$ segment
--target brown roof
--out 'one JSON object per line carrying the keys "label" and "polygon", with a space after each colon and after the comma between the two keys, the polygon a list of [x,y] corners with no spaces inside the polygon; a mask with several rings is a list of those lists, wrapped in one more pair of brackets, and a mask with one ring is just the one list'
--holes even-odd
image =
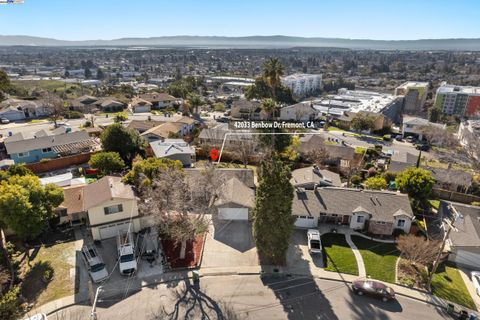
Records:
{"label": "brown roof", "polygon": [[131,186],[125,184],[121,181],[121,177],[105,176],[99,180],[94,183],[90,184],[85,187],[84,196],[84,206],[86,210],[98,206],[103,203],[115,198],[128,199],[135,199],[135,195]]}
{"label": "brown roof", "polygon": [[151,121],[145,120],[132,120],[128,125],[127,127],[135,130],[139,132],[140,133],[142,133],[146,131],[163,123],[165,123],[161,121],[149,120]]}
{"label": "brown roof", "polygon": [[177,98],[165,93],[147,93],[139,96],[140,98],[150,102],[169,101],[177,100]]}
{"label": "brown roof", "polygon": [[59,207],[67,209],[67,214],[79,213],[85,211],[84,206],[84,188],[87,186],[84,184],[81,185],[71,186],[63,189],[64,195],[64,200]]}
{"label": "brown roof", "polygon": [[148,105],[151,106],[152,104],[152,103],[146,100],[136,97],[135,96],[132,100],[131,105],[132,107]]}
{"label": "brown roof", "polygon": [[146,131],[141,134],[143,136],[149,134],[153,134],[160,137],[164,138],[168,138],[170,133],[178,133],[183,125],[185,124],[181,123],[167,122],[162,124],[161,124]]}
{"label": "brown roof", "polygon": [[195,120],[191,118],[186,116],[182,116],[182,117],[175,121],[175,122],[179,123],[190,124],[188,125],[195,123]]}

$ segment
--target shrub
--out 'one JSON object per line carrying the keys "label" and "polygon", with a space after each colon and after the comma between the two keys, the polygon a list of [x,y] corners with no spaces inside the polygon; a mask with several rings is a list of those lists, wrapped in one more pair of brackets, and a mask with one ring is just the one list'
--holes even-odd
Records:
{"label": "shrub", "polygon": [[470,204],[473,206],[480,206],[480,201],[475,201]]}
{"label": "shrub", "polygon": [[84,116],[81,112],[75,111],[66,111],[64,116],[68,119],[79,119],[84,117]]}
{"label": "shrub", "polygon": [[0,297],[0,319],[7,320],[14,320],[18,318],[20,314],[20,310],[19,295],[20,291],[19,287],[15,287],[10,290]]}
{"label": "shrub", "polygon": [[50,161],[50,159],[48,158],[44,158],[40,160],[40,163],[46,163]]}
{"label": "shrub", "polygon": [[407,286],[411,288],[415,285],[416,282],[415,279],[408,277],[406,278],[405,278],[401,280],[401,284]]}
{"label": "shrub", "polygon": [[362,178],[358,175],[353,175],[350,180],[352,184],[357,185],[358,185],[362,182]]}

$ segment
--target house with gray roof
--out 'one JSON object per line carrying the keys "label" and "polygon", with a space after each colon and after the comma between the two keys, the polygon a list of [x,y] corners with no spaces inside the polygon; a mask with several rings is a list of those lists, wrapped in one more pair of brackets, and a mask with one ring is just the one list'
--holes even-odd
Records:
{"label": "house with gray roof", "polygon": [[243,181],[236,177],[232,177],[221,185],[220,189],[220,193],[215,203],[215,205],[218,211],[218,219],[223,220],[241,220],[248,221],[250,217],[250,212],[254,205],[255,191],[247,186]]}
{"label": "house with gray roof", "polygon": [[388,165],[388,171],[396,173],[403,171],[408,168],[416,166],[418,159],[418,154],[414,154],[409,152],[397,151],[395,151],[392,156]]}
{"label": "house with gray roof", "polygon": [[315,165],[313,166],[297,169],[292,171],[292,177],[291,182],[294,187],[297,187],[312,190],[318,186],[330,186],[341,187],[341,182],[340,175],[334,172],[327,170],[323,170]]}
{"label": "house with gray roof", "polygon": [[356,230],[367,231],[373,234],[382,235],[392,235],[397,228],[407,233],[409,232],[414,216],[409,199],[407,195],[393,192],[364,190],[344,188],[325,187],[312,190],[307,190],[300,188],[295,188],[292,209],[292,213],[296,219],[295,226],[301,228],[313,228],[317,227],[319,223],[330,223],[336,225],[348,225],[351,229]]}
{"label": "house with gray roof", "polygon": [[195,148],[191,146],[187,143],[181,139],[167,139],[163,141],[154,141],[149,144],[156,158],[167,158],[173,160],[177,160],[181,161],[184,167],[191,167],[196,160],[196,155]]}
{"label": "house with gray roof", "polygon": [[63,127],[51,131],[41,130],[32,134],[24,132],[20,132],[12,136],[7,138],[4,142],[7,153],[16,163],[32,163],[41,161],[43,159],[50,159],[94,151],[100,149],[100,144],[96,139],[89,136],[88,132],[84,131],[69,132]]}
{"label": "house with gray roof", "polygon": [[446,249],[449,253],[448,260],[454,262],[459,265],[469,268],[476,269],[480,266],[480,207],[445,201],[441,201],[439,207],[438,214],[443,225],[439,229],[438,238],[443,238],[444,234],[449,227],[447,221],[456,228],[451,232],[447,241]]}

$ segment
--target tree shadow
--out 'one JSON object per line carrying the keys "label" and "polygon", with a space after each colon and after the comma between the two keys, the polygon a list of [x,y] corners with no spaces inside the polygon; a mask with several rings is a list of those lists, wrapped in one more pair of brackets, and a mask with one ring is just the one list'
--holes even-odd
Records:
{"label": "tree shadow", "polygon": [[39,296],[47,287],[49,283],[53,280],[54,274],[54,270],[49,262],[40,261],[34,264],[26,274],[22,283],[21,288],[21,293],[24,298],[29,302],[35,302]]}
{"label": "tree shadow", "polygon": [[240,319],[232,308],[225,303],[216,301],[200,289],[198,285],[190,282],[187,278],[180,287],[175,292],[174,301],[173,305],[167,306],[163,305],[157,312],[154,312],[150,318],[152,320],[157,320],[202,319],[210,319],[235,320]]}

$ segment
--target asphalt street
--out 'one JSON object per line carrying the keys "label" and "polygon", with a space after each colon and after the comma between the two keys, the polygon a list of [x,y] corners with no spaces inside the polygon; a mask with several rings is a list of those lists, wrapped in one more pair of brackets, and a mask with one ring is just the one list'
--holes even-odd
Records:
{"label": "asphalt street", "polygon": [[[190,283],[178,282],[146,287],[141,291],[133,293],[124,300],[124,296],[108,297],[108,292],[101,293],[97,310],[97,319],[132,319],[137,320],[150,319],[184,319],[187,312],[193,319],[202,319],[202,316],[207,316],[211,319],[326,319],[419,319],[453,319],[437,307],[415,300],[398,296],[395,302],[386,302],[353,294],[349,286],[341,282],[324,280],[315,280],[309,277],[270,277],[262,279],[259,275],[245,275],[243,276],[216,276],[201,278],[199,289]],[[51,315],[48,319],[90,319],[90,306],[76,306]]]}

